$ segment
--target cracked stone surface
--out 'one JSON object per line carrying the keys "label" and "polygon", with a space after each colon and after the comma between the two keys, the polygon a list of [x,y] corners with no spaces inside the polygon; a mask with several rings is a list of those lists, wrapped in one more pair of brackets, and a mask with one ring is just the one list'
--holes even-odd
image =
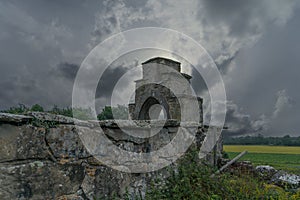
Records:
{"label": "cracked stone surface", "polygon": [[6,113],[0,113],[0,120],[1,122],[16,123],[25,123],[31,120],[33,117],[22,115],[18,115]]}
{"label": "cracked stone surface", "polygon": [[[105,166],[88,152],[80,140],[76,127],[72,124],[71,119],[60,116],[59,117],[40,113],[29,117],[21,115],[19,116],[2,113],[0,115],[0,199],[46,199],[77,200],[109,198],[115,195],[120,198],[127,190],[132,197],[136,194],[144,196],[147,186],[156,177],[166,177],[167,171],[163,169],[156,172],[144,174],[131,174],[117,171]],[[151,144],[154,149],[158,149],[170,141],[176,133],[179,123],[175,121],[171,121],[167,122],[161,132],[149,139],[137,138],[128,135],[124,135],[118,127],[116,122],[110,120],[101,122],[91,121],[80,122],[86,131],[95,131],[96,123],[100,124],[108,138],[116,145],[126,150],[139,152],[145,150],[146,144]],[[54,127],[38,127],[29,121],[37,119],[36,118],[56,123]],[[142,128],[147,129],[149,124],[146,120],[139,122]],[[132,127],[132,122],[123,121],[121,126],[128,127]],[[190,124],[190,126],[197,126],[197,124]],[[40,116],[48,116],[43,118]]]}

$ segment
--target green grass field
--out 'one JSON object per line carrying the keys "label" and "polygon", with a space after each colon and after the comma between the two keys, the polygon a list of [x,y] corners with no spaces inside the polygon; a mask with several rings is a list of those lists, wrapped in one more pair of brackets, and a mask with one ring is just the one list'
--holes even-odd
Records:
{"label": "green grass field", "polygon": [[224,145],[224,151],[228,153],[230,159],[234,158],[237,155],[246,149],[249,152],[239,160],[247,160],[251,161],[255,165],[271,165],[277,169],[281,169],[290,172],[295,173],[300,175],[300,147],[296,147],[274,146],[265,146],[245,145]]}

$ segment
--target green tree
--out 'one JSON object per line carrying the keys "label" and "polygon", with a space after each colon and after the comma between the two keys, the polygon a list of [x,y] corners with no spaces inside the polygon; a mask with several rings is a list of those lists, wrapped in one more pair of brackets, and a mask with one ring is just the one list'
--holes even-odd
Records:
{"label": "green tree", "polygon": [[91,109],[85,108],[73,108],[72,111],[73,117],[77,118],[78,119],[85,120],[89,120],[93,119],[93,117]]}
{"label": "green tree", "polygon": [[32,111],[39,112],[44,112],[44,110],[42,106],[38,104],[34,104],[31,108],[30,110]]}
{"label": "green tree", "polygon": [[116,119],[120,119],[124,120],[128,119],[128,108],[126,106],[122,105],[118,105],[117,107],[106,106],[102,109],[101,113],[97,116],[98,120],[103,120]]}
{"label": "green tree", "polygon": [[112,107],[113,118],[115,119],[119,119],[126,120],[128,119],[128,107],[127,107],[123,105],[119,105],[116,107]]}
{"label": "green tree", "polygon": [[73,117],[73,109],[71,107],[61,108],[60,108],[56,105],[54,105],[52,109],[49,111],[47,111],[54,114],[65,115],[63,116]]}
{"label": "green tree", "polygon": [[104,120],[113,119],[112,109],[111,106],[105,106],[102,110],[102,112],[97,116],[98,120]]}
{"label": "green tree", "polygon": [[3,112],[14,114],[23,114],[29,111],[29,108],[23,104],[20,104],[16,107],[10,107],[8,110],[0,111]]}

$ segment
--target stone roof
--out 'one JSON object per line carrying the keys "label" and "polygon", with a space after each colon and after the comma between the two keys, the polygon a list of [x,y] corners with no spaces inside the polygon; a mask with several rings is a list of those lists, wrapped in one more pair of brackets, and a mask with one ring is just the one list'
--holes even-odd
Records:
{"label": "stone roof", "polygon": [[180,62],[172,60],[173,59],[170,59],[162,57],[156,57],[152,58],[142,63],[142,64],[153,63],[167,64],[168,66],[168,64],[172,64],[179,65],[180,67]]}

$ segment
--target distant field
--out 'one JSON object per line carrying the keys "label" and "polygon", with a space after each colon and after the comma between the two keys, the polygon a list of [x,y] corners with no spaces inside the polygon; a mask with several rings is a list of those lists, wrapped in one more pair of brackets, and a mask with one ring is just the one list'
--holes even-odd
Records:
{"label": "distant field", "polygon": [[252,153],[266,153],[291,154],[299,154],[300,156],[300,147],[281,146],[272,146],[254,145],[224,145],[224,150],[227,152],[241,152],[245,150]]}
{"label": "distant field", "polygon": [[300,147],[273,146],[262,146],[242,145],[224,145],[224,151],[227,152],[230,158],[233,158],[241,152],[247,150],[249,153],[242,157],[241,160],[247,160],[251,161],[255,165],[270,165],[276,168],[276,169],[280,169],[295,173],[300,175]]}

